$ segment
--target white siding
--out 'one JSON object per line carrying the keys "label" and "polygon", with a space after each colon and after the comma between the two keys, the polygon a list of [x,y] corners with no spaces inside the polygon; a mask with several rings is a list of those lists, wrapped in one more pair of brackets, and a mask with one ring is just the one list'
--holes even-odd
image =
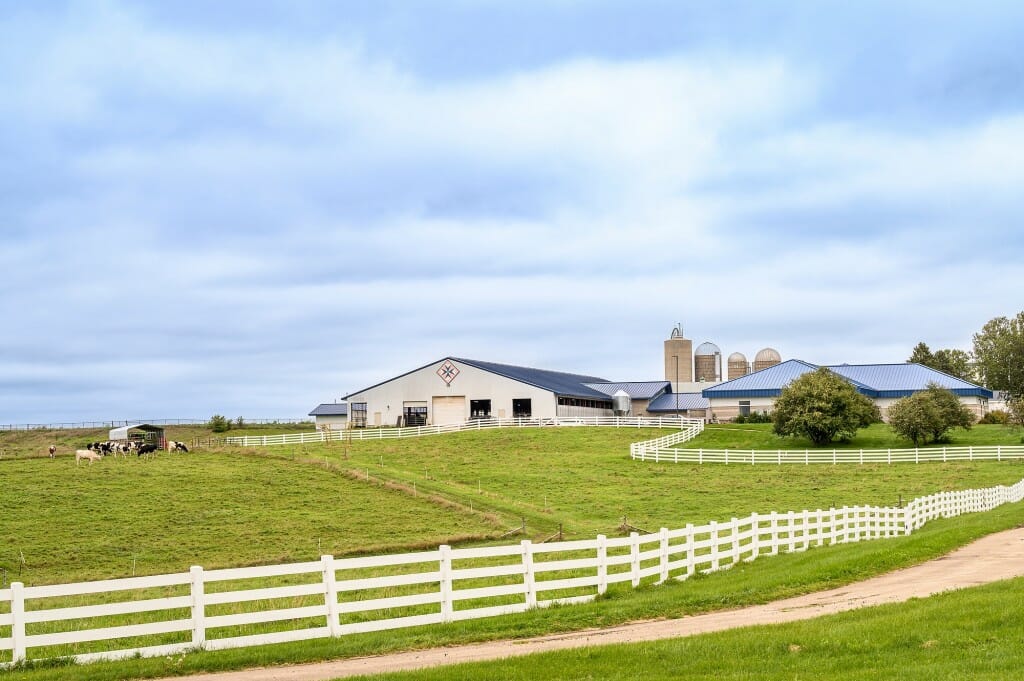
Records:
{"label": "white siding", "polygon": [[[509,418],[513,415],[512,403],[514,399],[531,399],[531,416],[535,418],[554,418],[556,414],[556,398],[552,392],[510,379],[457,361],[445,359],[350,396],[346,399],[350,403],[366,402],[369,425],[373,425],[375,413],[381,413],[381,423],[394,425],[402,414],[403,403],[425,401],[428,405],[428,424],[435,425],[434,406],[434,397],[464,397],[466,406],[463,419],[468,418],[469,402],[473,400],[490,399],[492,417]],[[446,362],[451,362],[459,371],[449,385],[435,372]]]}

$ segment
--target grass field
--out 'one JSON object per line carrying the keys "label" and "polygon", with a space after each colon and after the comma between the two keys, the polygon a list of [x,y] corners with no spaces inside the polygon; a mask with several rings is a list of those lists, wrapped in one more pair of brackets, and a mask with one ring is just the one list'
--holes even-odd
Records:
{"label": "grass field", "polygon": [[[76,466],[68,454],[51,461],[43,445],[56,435],[33,432],[35,440],[17,439],[17,457],[1,460],[0,568],[11,578],[34,584],[186,570],[192,563],[206,568],[313,559],[320,555],[402,550],[441,543],[494,541],[503,530],[526,518],[528,535],[536,540],[550,536],[561,523],[568,539],[618,533],[624,515],[630,524],[648,531],[750,514],[751,511],[815,509],[854,504],[884,505],[947,489],[1010,484],[1024,478],[1024,463],[968,462],[893,466],[693,466],[633,462],[628,456],[628,443],[664,435],[664,430],[578,428],[468,432],[412,440],[271,447],[250,450],[223,447],[152,459],[107,459],[91,466]],[[75,678],[116,679],[317,659],[485,639],[532,635],[766,601],[821,589],[932,558],[983,534],[1024,523],[1024,512],[1014,507],[937,522],[908,538],[816,549],[805,553],[760,560],[714,576],[634,592],[624,589],[594,603],[520,616],[171,659],[139,660],[77,668]],[[750,425],[711,429],[702,436],[707,447],[777,447],[768,427]],[[972,444],[1019,442],[1019,432],[999,426],[977,427],[966,436]],[[10,679],[67,678],[63,669],[36,669],[12,673]],[[871,445],[892,437],[880,426],[865,434]],[[0,432],[0,449],[15,450],[13,435]],[[185,429],[167,429],[176,440],[190,437]]]}

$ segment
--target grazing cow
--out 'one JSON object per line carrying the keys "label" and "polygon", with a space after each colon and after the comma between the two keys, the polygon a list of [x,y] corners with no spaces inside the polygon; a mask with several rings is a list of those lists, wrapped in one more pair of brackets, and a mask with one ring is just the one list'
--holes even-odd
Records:
{"label": "grazing cow", "polygon": [[148,455],[148,454],[156,452],[158,448],[155,444],[148,443],[139,447],[137,451],[137,456],[140,456],[144,454]]}
{"label": "grazing cow", "polygon": [[187,453],[189,451],[185,443],[178,441],[167,441],[167,447],[168,451],[173,452],[183,452]]}
{"label": "grazing cow", "polygon": [[76,451],[76,465],[78,465],[83,458],[89,460],[90,464],[94,461],[98,461],[102,458],[100,454],[92,450],[88,449],[84,450],[80,449]]}
{"label": "grazing cow", "polygon": [[55,454],[57,449],[56,445],[50,445],[48,449],[49,455],[51,459],[55,458]]}

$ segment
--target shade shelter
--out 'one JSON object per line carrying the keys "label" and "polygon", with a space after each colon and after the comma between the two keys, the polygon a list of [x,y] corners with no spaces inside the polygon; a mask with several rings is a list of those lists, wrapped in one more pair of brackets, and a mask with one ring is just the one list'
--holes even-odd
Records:
{"label": "shade shelter", "polygon": [[156,445],[161,449],[166,448],[166,441],[164,428],[147,424],[135,424],[112,429],[108,432],[111,440],[124,441],[136,441],[142,444],[152,444]]}

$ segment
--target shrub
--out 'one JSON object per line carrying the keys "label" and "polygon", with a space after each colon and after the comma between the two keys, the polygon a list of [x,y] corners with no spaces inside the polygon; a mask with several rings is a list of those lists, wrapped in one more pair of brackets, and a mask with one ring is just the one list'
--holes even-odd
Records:
{"label": "shrub", "polygon": [[216,414],[211,417],[208,425],[211,430],[216,433],[221,433],[229,431],[232,427],[232,422],[225,417],[219,414]]}
{"label": "shrub", "polygon": [[838,437],[843,440],[852,439],[858,429],[866,427],[880,419],[879,409],[869,398],[862,394],[848,381],[825,367],[821,367],[815,371],[806,373],[794,380],[784,388],[775,403],[772,419],[774,433],[784,436],[794,435],[806,437],[817,446],[824,446]]}
{"label": "shrub", "polygon": [[992,410],[984,415],[978,422],[980,424],[986,424],[1007,425],[1009,422],[1010,416],[1005,410]]}
{"label": "shrub", "polygon": [[894,403],[889,410],[889,425],[895,433],[912,441],[916,445],[928,443],[929,437],[933,443],[945,441],[947,432],[953,428],[970,429],[974,421],[974,414],[959,402],[959,398],[949,390],[932,383],[925,390],[917,392]]}

